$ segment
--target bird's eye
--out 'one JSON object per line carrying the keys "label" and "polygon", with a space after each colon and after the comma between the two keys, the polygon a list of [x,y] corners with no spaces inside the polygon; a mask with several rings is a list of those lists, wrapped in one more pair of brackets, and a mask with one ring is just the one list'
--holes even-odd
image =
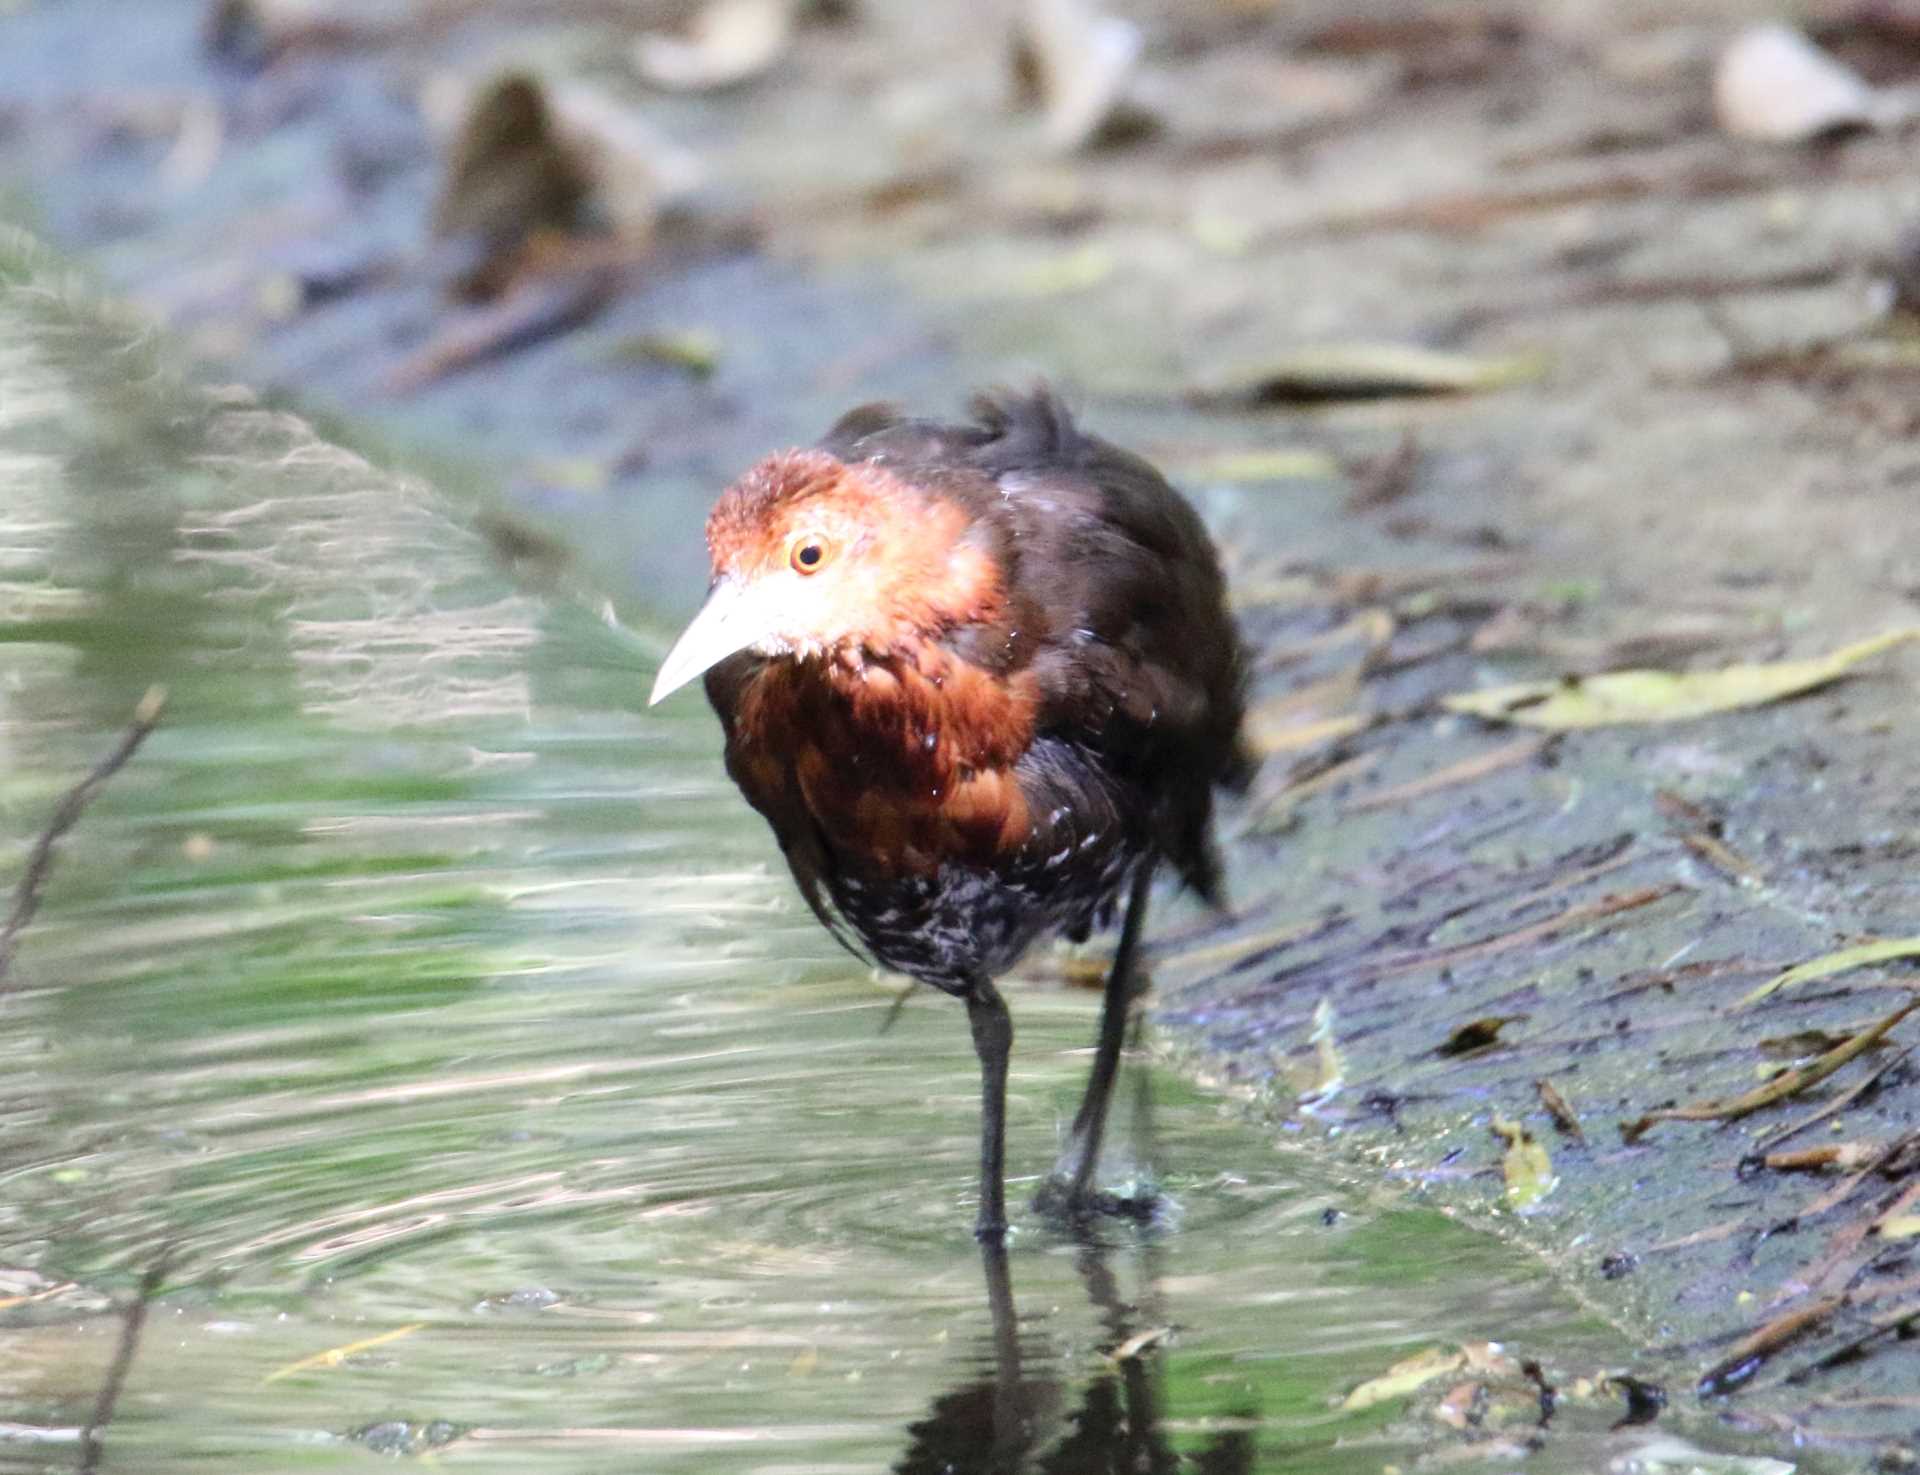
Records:
{"label": "bird's eye", "polygon": [[790,565],[795,571],[804,575],[816,572],[829,561],[832,551],[830,543],[822,537],[809,535],[796,539],[790,548],[789,559]]}

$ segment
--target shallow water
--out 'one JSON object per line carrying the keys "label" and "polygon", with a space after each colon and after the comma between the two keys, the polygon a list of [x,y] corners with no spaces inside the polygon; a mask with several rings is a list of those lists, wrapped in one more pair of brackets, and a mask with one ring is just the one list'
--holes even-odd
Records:
{"label": "shallow water", "polygon": [[[175,381],[160,347],[58,284],[55,267],[17,243],[1,248],[0,521],[0,818],[14,865],[56,798],[107,748],[150,683],[170,688],[169,717],[71,835],[0,1006],[0,1470],[68,1469],[142,1273],[164,1266],[101,1467],[152,1472],[359,1469],[378,1451],[454,1467],[522,1472],[1233,1469],[1371,1472],[1492,1439],[1382,1407],[1344,1413],[1340,1395],[1419,1348],[1492,1336],[1569,1374],[1620,1359],[1623,1346],[1496,1245],[1431,1212],[1369,1205],[1228,1104],[1161,1070],[1128,1077],[1107,1176],[1150,1173],[1170,1200],[1165,1224],[1087,1248],[1023,1221],[1008,1256],[1015,1321],[996,1318],[971,1224],[978,1079],[962,1016],[948,999],[916,996],[883,1034],[897,991],[842,958],[793,899],[769,839],[720,774],[713,723],[696,698],[646,710],[648,640],[616,636],[572,601],[516,594],[436,496],[319,444],[295,423],[213,403]],[[1084,1070],[1095,996],[1038,979],[1010,984],[1017,1026],[1008,1154],[1017,1174],[1049,1163]],[[1566,1411],[1528,1469],[1599,1469],[1641,1436],[1604,1433],[1618,1406]],[[1107,1357],[1134,1335],[1172,1329],[1131,1360]]]}

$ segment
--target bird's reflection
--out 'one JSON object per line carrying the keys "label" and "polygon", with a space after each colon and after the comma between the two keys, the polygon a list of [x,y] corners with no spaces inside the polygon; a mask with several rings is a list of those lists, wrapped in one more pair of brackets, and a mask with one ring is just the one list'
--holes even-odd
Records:
{"label": "bird's reflection", "polygon": [[[893,1469],[900,1475],[1158,1475],[1179,1470],[1209,1475],[1247,1475],[1254,1467],[1254,1438],[1243,1426],[1217,1435],[1202,1449],[1181,1458],[1162,1431],[1163,1377],[1155,1330],[1170,1326],[1160,1284],[1160,1248],[1151,1230],[1133,1234],[1124,1249],[1085,1233],[1078,1239],[1075,1267],[1104,1331],[1106,1366],[1078,1390],[1077,1405],[1063,1419],[1059,1415],[1071,1390],[1056,1380],[1028,1376],[1006,1248],[995,1242],[980,1245],[991,1328],[991,1375],[976,1378],[936,1398],[928,1417],[909,1426],[910,1444]],[[1150,1126],[1150,1079],[1144,1070],[1137,1072],[1134,1135],[1143,1159]],[[1138,1292],[1131,1302],[1124,1294],[1114,1263],[1124,1257],[1137,1265]]]}

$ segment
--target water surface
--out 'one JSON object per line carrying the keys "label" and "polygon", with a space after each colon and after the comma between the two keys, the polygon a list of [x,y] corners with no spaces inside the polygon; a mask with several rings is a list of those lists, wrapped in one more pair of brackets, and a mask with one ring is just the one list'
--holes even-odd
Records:
{"label": "water surface", "polygon": [[[883,1032],[898,990],[842,957],[796,903],[767,835],[720,774],[712,719],[693,697],[647,711],[647,640],[614,636],[575,601],[517,592],[437,494],[317,442],[300,424],[184,387],[159,347],[17,242],[0,259],[0,589],[0,817],[13,865],[59,794],[107,749],[149,684],[170,689],[169,718],[73,832],[0,1008],[0,1271],[0,1463],[8,1471],[68,1469],[136,1284],[164,1259],[160,1287],[108,1438],[103,1468],[152,1472],[360,1470],[379,1454],[411,1454],[445,1468],[520,1472],[1231,1469],[1374,1472],[1427,1455],[1508,1469],[1528,1428],[1451,1430],[1424,1416],[1337,1407],[1349,1388],[1420,1348],[1492,1336],[1571,1374],[1619,1360],[1623,1347],[1499,1247],[1431,1212],[1366,1204],[1228,1103],[1161,1071],[1127,1079],[1108,1176],[1150,1173],[1170,1200],[1165,1224],[1083,1247],[1025,1221],[1008,1257],[1015,1321],[996,1319],[971,1225],[978,1077],[960,1010],[926,993]],[[1010,985],[1017,1025],[1008,1153],[1017,1174],[1049,1163],[1083,1073],[1096,1000],[1034,971]],[[1638,1438],[1601,1409],[1566,1411],[1528,1469],[1598,1469]],[[1150,1332],[1138,1357],[1107,1355]]]}

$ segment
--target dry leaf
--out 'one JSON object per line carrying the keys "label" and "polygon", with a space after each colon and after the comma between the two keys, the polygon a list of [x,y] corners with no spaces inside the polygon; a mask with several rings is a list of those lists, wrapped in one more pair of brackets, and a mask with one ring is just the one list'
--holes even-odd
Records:
{"label": "dry leaf", "polygon": [[633,57],[636,68],[649,83],[672,90],[687,91],[715,89],[741,84],[765,73],[787,48],[794,20],[791,0],[709,0],[682,34],[646,33],[634,44]]}
{"label": "dry leaf", "polygon": [[1724,50],[1717,64],[1713,84],[1715,112],[1723,130],[1737,137],[1784,143],[1803,142],[1839,131],[1874,126],[1880,109],[1875,92],[1860,76],[1812,44],[1802,33],[1782,23],[1766,23],[1746,29]]}
{"label": "dry leaf", "polygon": [[1727,667],[1718,670],[1684,673],[1643,670],[1618,671],[1583,679],[1515,684],[1443,697],[1447,710],[1544,729],[1563,730],[1608,725],[1680,721],[1758,705],[1807,692],[1841,679],[1856,665],[1898,645],[1920,639],[1920,628],[1908,627],[1861,641],[1821,658]]}
{"label": "dry leaf", "polygon": [[1540,1078],[1534,1084],[1542,1102],[1552,1117],[1558,1130],[1578,1142],[1585,1143],[1584,1132],[1577,1113],[1550,1079]]}
{"label": "dry leaf", "polygon": [[1393,1365],[1386,1373],[1362,1383],[1348,1394],[1341,1404],[1342,1410],[1357,1411],[1411,1393],[1432,1380],[1460,1370],[1466,1365],[1465,1355],[1461,1351],[1434,1347]]}
{"label": "dry leaf", "polygon": [[1308,1041],[1315,1049],[1315,1061],[1312,1075],[1300,1086],[1299,1099],[1303,1106],[1312,1107],[1323,1105],[1339,1091],[1346,1081],[1344,1060],[1338,1046],[1335,1030],[1335,1012],[1330,998],[1323,997],[1315,1009]]}
{"label": "dry leaf", "polygon": [[1544,371],[1544,361],[1536,357],[1479,358],[1409,345],[1379,344],[1330,344],[1297,348],[1272,357],[1232,365],[1194,385],[1193,396],[1200,401],[1235,404],[1291,402],[1464,392],[1504,387],[1537,379]]}
{"label": "dry leaf", "polygon": [[1455,1057],[1485,1049],[1498,1043],[1500,1032],[1506,1024],[1527,1019],[1527,1014],[1483,1016],[1456,1028],[1436,1050],[1436,1054],[1442,1057]]}
{"label": "dry leaf", "polygon": [[1171,1326],[1162,1326],[1137,1333],[1127,1338],[1106,1355],[1108,1361],[1116,1365],[1138,1358],[1141,1353],[1171,1337],[1175,1329]]}
{"label": "dry leaf", "polygon": [[1830,1168],[1851,1172],[1884,1156],[1885,1149],[1881,1144],[1866,1142],[1840,1142],[1791,1151],[1765,1153],[1759,1160],[1766,1169],[1776,1171],[1815,1171]]}
{"label": "dry leaf", "polygon": [[1507,1202],[1516,1211],[1523,1212],[1535,1206],[1553,1191],[1559,1181],[1553,1172],[1550,1153],[1523,1124],[1495,1116],[1491,1123],[1491,1130],[1508,1144],[1502,1160]]}
{"label": "dry leaf", "polygon": [[[614,234],[632,242],[649,240],[662,209],[686,201],[705,183],[706,171],[696,158],[655,129],[638,109],[594,87],[576,82],[546,83],[537,83],[544,128],[553,146],[561,149],[584,172],[596,216],[604,217]],[[448,72],[431,78],[421,92],[420,105],[433,131],[453,153],[469,146],[455,141],[485,109],[486,96],[501,84],[495,82],[483,91],[467,79]]]}
{"label": "dry leaf", "polygon": [[1017,19],[1013,57],[1017,83],[1042,105],[1046,141],[1055,151],[1070,152],[1094,142],[1117,117],[1142,49],[1141,31],[1129,21],[1101,14],[1089,0],[1026,0]]}
{"label": "dry leaf", "polygon": [[1920,936],[1898,939],[1885,939],[1858,945],[1826,954],[1786,970],[1742,998],[1735,1007],[1746,1008],[1778,991],[1800,983],[1816,980],[1859,967],[1900,959],[1920,957]]}
{"label": "dry leaf", "polygon": [[1622,1124],[1622,1138],[1629,1143],[1635,1142],[1655,1123],[1666,1120],[1736,1120],[1785,1099],[1821,1081],[1880,1042],[1898,1023],[1920,1006],[1920,1000],[1912,1001],[1805,1066],[1787,1071],[1765,1085],[1725,1101],[1712,1100],[1652,1111],[1634,1122]]}

